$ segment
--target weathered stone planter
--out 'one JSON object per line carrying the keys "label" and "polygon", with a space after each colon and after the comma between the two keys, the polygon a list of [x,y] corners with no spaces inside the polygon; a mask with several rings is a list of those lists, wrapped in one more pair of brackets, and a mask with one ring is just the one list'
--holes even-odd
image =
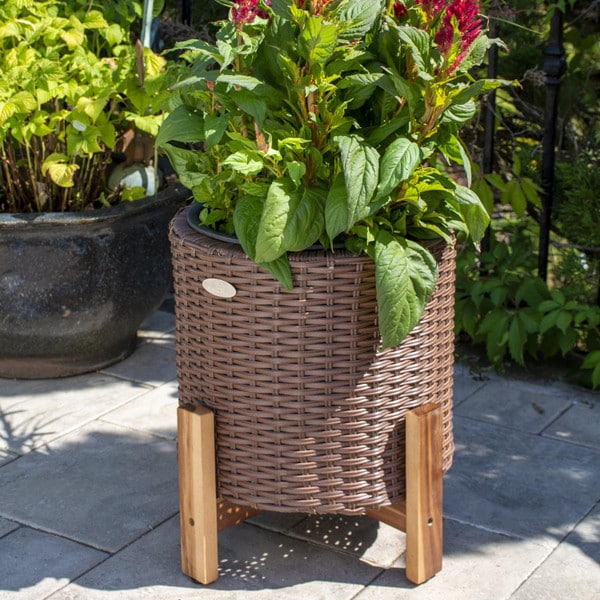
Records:
{"label": "weathered stone planter", "polygon": [[66,376],[92,371],[125,358],[134,350],[138,327],[162,302],[171,282],[168,222],[190,194],[184,187],[172,185],[156,196],[122,204],[111,208],[79,213],[0,214],[0,377],[33,379]]}

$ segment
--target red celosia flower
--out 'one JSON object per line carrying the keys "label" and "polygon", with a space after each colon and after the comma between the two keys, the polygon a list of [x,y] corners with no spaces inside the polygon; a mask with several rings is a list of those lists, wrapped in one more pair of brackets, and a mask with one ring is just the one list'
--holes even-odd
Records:
{"label": "red celosia flower", "polygon": [[482,22],[478,15],[480,11],[480,6],[478,0],[452,0],[447,8],[444,20],[450,19],[453,15],[456,19],[461,37],[461,50],[467,50],[480,33],[482,26]]}
{"label": "red celosia flower", "polygon": [[397,0],[396,0],[393,7],[394,13],[394,15],[396,19],[400,19],[406,15],[407,11],[407,9],[405,5],[401,2]]}
{"label": "red celosia flower", "polygon": [[232,7],[232,16],[233,24],[237,27],[242,26],[253,21],[257,13],[257,8],[258,0],[237,0]]}
{"label": "red celosia flower", "polygon": [[444,20],[441,27],[436,34],[435,39],[436,42],[441,54],[447,56],[451,49],[454,37],[454,29],[451,22],[451,18],[444,18]]}
{"label": "red celosia flower", "polygon": [[427,16],[429,21],[436,16],[442,9],[447,0],[417,0],[417,3],[422,5],[423,9]]}
{"label": "red celosia flower", "polygon": [[[256,14],[260,17],[265,19],[269,19],[269,15],[267,11],[263,9],[259,9]],[[264,0],[264,2],[267,6],[271,7],[271,0]]]}
{"label": "red celosia flower", "polygon": [[451,0],[445,8],[441,26],[435,36],[435,40],[442,55],[448,56],[452,48],[455,34],[455,25],[460,39],[460,43],[459,52],[448,70],[450,74],[458,67],[466,55],[471,45],[481,31],[482,27],[482,22],[478,15],[480,10],[480,6],[478,0]]}

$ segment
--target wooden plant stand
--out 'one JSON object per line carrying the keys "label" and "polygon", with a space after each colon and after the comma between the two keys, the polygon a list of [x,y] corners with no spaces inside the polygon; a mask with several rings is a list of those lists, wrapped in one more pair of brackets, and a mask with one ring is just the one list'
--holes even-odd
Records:
{"label": "wooden plant stand", "polygon": [[[179,407],[178,412],[178,447],[182,572],[204,585],[213,582],[218,578],[218,532],[239,523],[262,511],[248,507],[239,506],[217,497],[215,460],[214,415],[209,409],[201,407]],[[406,532],[406,577],[415,584],[423,583],[442,569],[442,499],[443,495],[442,466],[442,410],[438,404],[426,404],[408,412],[406,416],[406,499],[394,505],[367,511],[369,517]]]}

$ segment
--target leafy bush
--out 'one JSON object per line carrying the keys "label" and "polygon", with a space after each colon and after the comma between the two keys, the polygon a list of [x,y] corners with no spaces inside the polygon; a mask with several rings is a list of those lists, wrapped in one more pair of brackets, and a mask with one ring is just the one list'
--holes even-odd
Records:
{"label": "leafy bush", "polygon": [[491,237],[490,250],[479,255],[465,248],[460,254],[457,273],[456,332],[467,334],[473,343],[484,345],[489,360],[500,369],[508,359],[524,366],[527,358],[545,359],[578,351],[588,352],[582,363],[582,369],[591,371],[589,384],[600,388],[600,307],[583,303],[572,297],[569,288],[562,290],[550,286],[538,277],[532,276],[536,268],[535,244],[537,236],[526,219],[494,222],[495,235]]}
{"label": "leafy bush", "polygon": [[156,135],[162,117],[160,113],[167,99],[164,77],[165,60],[146,49],[138,48],[129,37],[133,22],[141,13],[140,3],[110,1],[96,4],[87,0],[43,0],[36,2],[5,0],[0,6],[0,124],[0,210],[13,212],[78,210],[99,198],[104,191],[104,176],[113,150],[121,150],[135,135],[134,130]]}
{"label": "leafy bush", "polygon": [[[479,256],[465,251],[460,260],[457,301],[457,329],[474,341],[485,345],[488,357],[498,367],[511,360],[523,364],[529,359],[543,359],[575,352],[585,357],[581,365],[589,384],[600,386],[599,326],[600,280],[600,208],[597,191],[600,184],[600,106],[597,101],[600,57],[598,2],[579,0],[546,3],[539,0],[516,0],[512,2],[493,3],[494,18],[499,19],[499,31],[510,52],[500,54],[498,72],[502,78],[519,80],[519,85],[497,90],[494,173],[477,175],[473,187],[489,210],[496,214],[488,251]],[[558,119],[558,147],[548,284],[537,278],[538,222],[541,210],[541,164],[546,88],[545,74],[542,69],[554,5],[564,10],[564,42],[567,69],[562,81]],[[481,155],[481,135],[472,134],[474,153]],[[509,215],[508,221],[497,215]]]}
{"label": "leafy bush", "polygon": [[447,174],[444,158],[462,164],[470,180],[470,160],[460,139],[461,126],[476,113],[475,98],[498,85],[498,81],[473,80],[469,71],[483,59],[490,42],[482,30],[478,2],[453,0],[441,8],[430,2],[385,2],[381,0],[280,0],[259,3],[241,0],[231,6],[230,19],[221,25],[215,45],[196,40],[187,44],[184,57],[190,64],[186,79],[178,84],[180,106],[173,110],[161,128],[158,140],[182,181],[202,204],[200,223],[224,233],[235,233],[248,256],[290,289],[293,284],[287,253],[305,250],[318,242],[326,249],[341,240],[353,251],[367,253],[375,260],[380,327],[384,347],[396,346],[418,321],[435,283],[438,267],[422,242],[442,238],[451,243],[454,231],[480,240],[489,219],[476,194]]}

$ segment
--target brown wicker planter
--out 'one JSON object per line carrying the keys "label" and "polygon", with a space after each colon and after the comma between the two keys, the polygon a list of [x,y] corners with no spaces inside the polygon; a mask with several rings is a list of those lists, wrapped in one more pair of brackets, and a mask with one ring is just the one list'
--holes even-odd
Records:
{"label": "brown wicker planter", "polygon": [[[399,347],[378,353],[374,264],[369,258],[346,252],[307,251],[290,256],[296,288],[285,292],[272,276],[253,264],[238,245],[212,239],[189,228],[185,211],[174,218],[170,234],[175,283],[177,364],[181,405],[204,405],[216,413],[218,493],[234,503],[268,510],[317,513],[359,514],[398,502],[405,495],[405,440],[404,415],[413,408],[433,402],[443,405],[443,470],[450,468],[453,452],[452,417],[454,249],[441,243],[432,248],[439,262],[440,275],[435,291],[420,322]],[[220,298],[203,289],[205,279],[219,279],[232,285],[237,293],[231,298]]]}

